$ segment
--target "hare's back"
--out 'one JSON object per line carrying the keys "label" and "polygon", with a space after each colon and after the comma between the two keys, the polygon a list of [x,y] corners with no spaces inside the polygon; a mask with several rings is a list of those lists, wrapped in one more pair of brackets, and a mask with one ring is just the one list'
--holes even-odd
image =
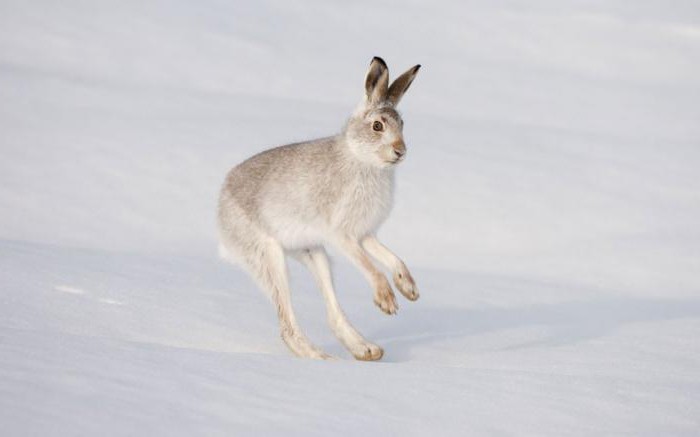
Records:
{"label": "hare's back", "polygon": [[228,174],[224,188],[229,191],[237,199],[241,201],[261,200],[260,196],[266,193],[273,193],[285,194],[289,192],[297,192],[326,178],[326,174],[333,165],[335,140],[330,137],[312,141],[290,144],[269,149],[251,157],[235,167]]}
{"label": "hare's back", "polygon": [[248,220],[252,220],[268,233],[281,241],[301,238],[302,234],[315,233],[309,230],[321,230],[327,222],[329,202],[333,197],[328,191],[333,183],[333,175],[336,164],[334,156],[334,137],[307,142],[291,144],[267,150],[250,158],[232,169],[227,176],[221,195],[220,207],[235,210],[236,214],[229,214],[231,220],[236,220],[243,214]]}

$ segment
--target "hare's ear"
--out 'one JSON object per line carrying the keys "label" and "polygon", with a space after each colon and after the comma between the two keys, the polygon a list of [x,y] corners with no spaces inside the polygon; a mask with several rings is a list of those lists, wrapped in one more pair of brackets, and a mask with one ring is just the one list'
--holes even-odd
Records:
{"label": "hare's ear", "polygon": [[417,73],[421,66],[420,65],[416,65],[397,78],[391,85],[388,90],[386,100],[394,106],[396,106],[404,94],[408,89],[417,74]]}
{"label": "hare's ear", "polygon": [[370,64],[366,77],[365,82],[366,98],[368,103],[372,104],[376,104],[385,100],[388,89],[388,69],[384,60],[378,57],[374,57]]}

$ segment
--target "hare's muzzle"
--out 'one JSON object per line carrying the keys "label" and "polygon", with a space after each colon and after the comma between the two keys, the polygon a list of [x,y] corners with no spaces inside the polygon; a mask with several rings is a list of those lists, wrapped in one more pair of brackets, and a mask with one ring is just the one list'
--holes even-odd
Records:
{"label": "hare's muzzle", "polygon": [[401,141],[399,142],[395,142],[392,146],[393,152],[397,160],[401,159],[406,153],[406,148],[405,144]]}

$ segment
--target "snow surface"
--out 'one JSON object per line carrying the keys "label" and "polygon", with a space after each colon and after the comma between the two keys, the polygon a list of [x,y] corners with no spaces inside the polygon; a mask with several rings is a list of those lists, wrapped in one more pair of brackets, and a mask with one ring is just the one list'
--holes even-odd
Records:
{"label": "snow surface", "polygon": [[[644,435],[697,435],[700,430],[700,8],[696,1],[436,2],[133,1],[111,2],[2,0],[0,4],[0,421],[3,435]],[[418,303],[401,302],[398,316],[388,318],[373,307],[370,289],[359,274],[338,256],[335,268],[340,301],[359,330],[386,349],[383,362],[354,362],[327,330],[321,297],[307,272],[291,264],[295,308],[310,338],[341,360],[321,362],[293,358],[278,338],[274,310],[245,274],[216,259],[215,202],[224,174],[234,163],[271,146],[335,133],[360,98],[366,65],[374,54],[385,57],[394,76],[417,62],[424,66],[402,104],[409,155],[398,171],[397,204],[379,237],[409,264],[422,292]]]}

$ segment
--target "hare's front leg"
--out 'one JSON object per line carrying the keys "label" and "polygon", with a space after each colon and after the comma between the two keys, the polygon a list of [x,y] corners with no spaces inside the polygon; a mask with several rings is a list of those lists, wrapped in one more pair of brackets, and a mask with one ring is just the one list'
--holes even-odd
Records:
{"label": "hare's front leg", "polygon": [[339,239],[335,242],[337,246],[362,272],[375,290],[374,297],[375,304],[384,312],[391,315],[396,314],[398,307],[393,290],[384,274],[375,267],[368,255],[361,245],[359,241],[349,237]]}
{"label": "hare's front leg", "polygon": [[414,301],[419,298],[419,292],[414,280],[411,275],[404,262],[402,261],[386,247],[380,243],[373,234],[364,238],[361,242],[362,245],[370,255],[382,263],[385,267],[393,272],[393,276],[394,282],[398,290],[409,300]]}

